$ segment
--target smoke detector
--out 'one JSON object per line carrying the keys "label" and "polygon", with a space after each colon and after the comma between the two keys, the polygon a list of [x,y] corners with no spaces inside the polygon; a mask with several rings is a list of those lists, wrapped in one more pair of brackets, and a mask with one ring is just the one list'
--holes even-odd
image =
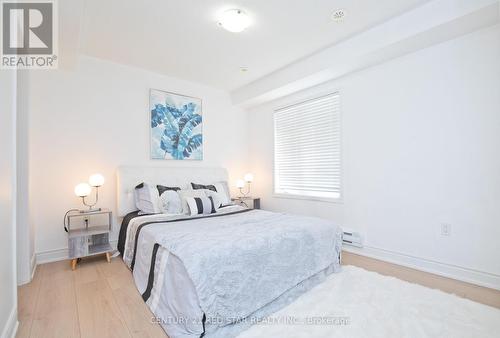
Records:
{"label": "smoke detector", "polygon": [[346,15],[346,11],[343,9],[337,9],[332,13],[331,17],[333,21],[340,22],[344,19]]}

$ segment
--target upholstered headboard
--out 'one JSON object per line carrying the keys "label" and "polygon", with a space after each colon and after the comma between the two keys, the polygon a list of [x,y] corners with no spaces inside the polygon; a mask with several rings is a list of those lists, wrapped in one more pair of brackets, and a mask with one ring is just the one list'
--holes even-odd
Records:
{"label": "upholstered headboard", "polygon": [[118,168],[117,175],[117,206],[118,216],[122,217],[133,211],[137,210],[135,206],[134,195],[134,190],[137,185],[143,182],[168,186],[177,186],[183,189],[190,188],[190,182],[205,184],[209,184],[218,181],[227,181],[228,177],[227,170],[223,168],[183,167],[162,167],[140,166],[123,166]]}

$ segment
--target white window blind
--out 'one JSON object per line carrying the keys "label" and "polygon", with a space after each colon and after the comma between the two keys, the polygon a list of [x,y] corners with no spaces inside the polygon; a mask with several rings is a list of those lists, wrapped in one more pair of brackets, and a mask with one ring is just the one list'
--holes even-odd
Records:
{"label": "white window blind", "polygon": [[339,199],[341,195],[340,111],[339,98],[339,93],[337,92],[276,110],[274,114],[275,139],[274,148],[274,175],[275,193],[295,196],[312,197],[330,199]]}

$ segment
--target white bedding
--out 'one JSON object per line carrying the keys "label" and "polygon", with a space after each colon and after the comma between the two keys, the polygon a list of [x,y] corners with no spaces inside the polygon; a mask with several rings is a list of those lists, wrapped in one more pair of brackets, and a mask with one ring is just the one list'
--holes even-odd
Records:
{"label": "white bedding", "polygon": [[[125,262],[132,270],[136,286],[153,313],[160,315],[160,323],[171,338],[199,337],[206,332],[206,337],[233,337],[250,324],[243,322],[229,325],[210,322],[207,318],[215,318],[207,307],[207,298],[219,297],[219,301],[225,301],[229,312],[244,314],[233,318],[244,318],[254,311],[254,316],[265,316],[287,304],[301,293],[305,292],[332,272],[339,271],[340,245],[340,229],[323,220],[261,211],[247,211],[240,206],[229,206],[218,210],[220,217],[206,216],[168,215],[162,214],[141,216],[131,219],[128,225],[123,258]],[[208,276],[217,282],[211,286],[200,280],[200,276]],[[226,279],[226,270],[239,260],[239,264],[232,267],[234,275]],[[241,281],[235,280],[235,286],[243,289],[235,292],[229,281],[244,276]],[[249,303],[247,308],[232,310],[233,305]],[[165,244],[165,239],[176,237],[174,245]],[[244,281],[249,281],[246,276],[251,276],[255,283],[247,285]],[[189,248],[188,252],[179,252],[180,247]],[[198,265],[193,271],[193,262]],[[249,265],[255,259],[257,264]],[[205,328],[205,314],[208,321]],[[254,300],[262,303],[254,305]],[[240,297],[240,301],[231,301]],[[268,269],[272,266],[278,269]]]}
{"label": "white bedding", "polygon": [[[161,299],[149,298],[148,303],[153,313],[160,313],[167,314],[161,320],[161,324],[169,334],[169,338],[184,338],[196,336],[200,336],[203,332],[202,318],[203,312],[200,307],[194,286],[186,271],[185,267],[178,257],[169,253],[167,249],[162,249],[156,258],[163,260],[160,265],[165,271],[158,275],[164,278],[155,282],[163,285],[163,291],[160,295]],[[150,262],[155,241],[159,228],[164,227],[164,223],[150,224],[140,232],[137,247],[136,261],[134,265],[133,275],[136,286],[140,294],[144,293],[147,287]],[[189,218],[196,218],[201,216],[157,214],[142,216],[132,219],[129,224],[129,229],[134,229],[134,223],[138,224],[147,222],[166,221]],[[132,256],[129,247],[129,234],[126,241],[125,247],[124,260],[128,267],[131,268]],[[216,212],[219,214],[228,213],[245,209],[238,205],[221,208]]]}

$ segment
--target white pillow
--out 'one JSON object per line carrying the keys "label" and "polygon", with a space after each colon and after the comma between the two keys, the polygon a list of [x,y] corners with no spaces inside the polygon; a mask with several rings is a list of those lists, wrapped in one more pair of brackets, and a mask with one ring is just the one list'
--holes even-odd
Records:
{"label": "white pillow", "polygon": [[225,200],[226,202],[226,198],[224,194],[219,192],[216,192],[212,190],[208,189],[201,189],[206,195],[208,197],[212,197],[214,204],[215,209],[219,209],[222,206],[226,205]]}
{"label": "white pillow", "polygon": [[135,187],[135,191],[134,193],[136,206],[142,213],[147,214],[155,214],[160,213],[159,202],[159,196],[157,188],[154,186],[143,182]]}
{"label": "white pillow", "polygon": [[208,214],[215,213],[216,211],[213,199],[210,197],[186,197],[186,201],[189,207],[190,215],[193,216],[201,214]]}
{"label": "white pillow", "polygon": [[221,196],[222,197],[221,202],[223,206],[231,204],[231,200],[229,187],[227,182],[226,181],[223,181],[219,182],[213,183],[217,191]]}
{"label": "white pillow", "polygon": [[190,211],[186,198],[191,197],[207,197],[203,190],[179,190],[178,193],[181,199],[182,207],[182,213],[188,215],[190,214]]}
{"label": "white pillow", "polygon": [[182,214],[182,203],[181,198],[177,191],[173,190],[165,190],[160,196],[160,211],[165,214]]}
{"label": "white pillow", "polygon": [[194,183],[192,181],[191,186],[194,190],[209,190],[213,191],[214,188],[216,192],[220,194],[220,201],[223,206],[232,204],[231,201],[230,192],[227,181],[219,181],[221,182],[216,182],[212,184],[206,185]]}

